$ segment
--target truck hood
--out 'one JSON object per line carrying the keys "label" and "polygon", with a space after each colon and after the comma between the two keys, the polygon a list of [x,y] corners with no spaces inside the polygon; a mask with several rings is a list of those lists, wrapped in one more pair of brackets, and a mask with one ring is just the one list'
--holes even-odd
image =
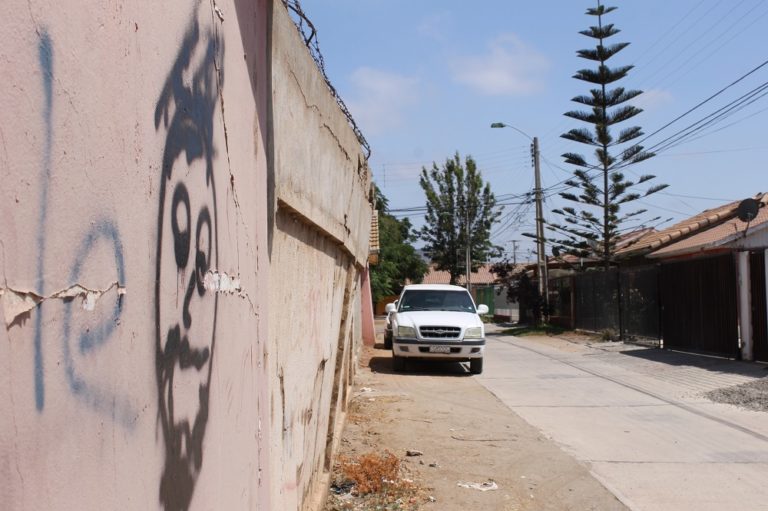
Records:
{"label": "truck hood", "polygon": [[398,325],[419,327],[427,325],[434,326],[454,326],[463,328],[475,326],[484,326],[478,315],[474,313],[451,311],[410,311],[408,312],[398,312],[395,320]]}

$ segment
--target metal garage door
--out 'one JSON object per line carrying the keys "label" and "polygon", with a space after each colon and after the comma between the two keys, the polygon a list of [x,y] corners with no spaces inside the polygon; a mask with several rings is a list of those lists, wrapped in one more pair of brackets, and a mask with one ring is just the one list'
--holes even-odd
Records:
{"label": "metal garage door", "polygon": [[737,282],[735,263],[732,254],[722,256],[664,264],[661,268],[660,291],[662,307],[662,322],[664,347],[669,348],[704,352],[733,357],[738,357]]}
{"label": "metal garage door", "polygon": [[766,308],[765,265],[763,251],[750,254],[751,297],[752,311],[754,356],[756,360],[764,361],[768,361],[768,331],[766,317],[767,313]]}

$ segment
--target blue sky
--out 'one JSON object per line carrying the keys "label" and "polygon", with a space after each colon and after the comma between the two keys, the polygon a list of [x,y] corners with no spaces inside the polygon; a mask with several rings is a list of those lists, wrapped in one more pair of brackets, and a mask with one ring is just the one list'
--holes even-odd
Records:
{"label": "blue sky", "polygon": [[[578,49],[594,47],[593,40],[578,34],[595,20],[583,13],[596,2],[569,0],[553,0],[533,2],[503,1],[302,0],[301,5],[316,28],[328,76],[342,96],[370,144],[373,176],[394,209],[425,205],[418,178],[421,167],[442,162],[456,152],[473,156],[501,202],[520,202],[510,196],[527,193],[534,187],[528,139],[511,129],[490,129],[491,122],[502,121],[539,138],[542,157],[542,186],[547,192],[546,211],[565,204],[556,194],[557,184],[568,178],[572,169],[559,156],[567,150],[589,155],[588,147],[561,139],[559,135],[581,124],[562,115],[578,106],[569,99],[588,92],[588,85],[571,77],[579,69],[593,65],[575,55]],[[768,3],[764,0],[674,0],[617,1],[607,3],[619,8],[604,18],[622,31],[607,42],[631,42],[630,46],[608,61],[613,66],[633,64],[637,67],[617,85],[646,92],[632,102],[645,112],[619,126],[641,125],[649,135],[768,59]],[[670,188],[641,202],[651,215],[675,221],[728,201],[742,199],[768,189],[768,98],[757,95],[752,103],[627,172],[628,176],[651,173],[659,177],[650,183],[667,183]],[[660,142],[768,82],[768,64],[645,142],[646,148]],[[509,250],[513,239],[522,240],[517,257],[526,257],[533,244],[520,234],[533,231],[533,207],[509,204],[493,233],[493,241]],[[410,216],[415,226],[423,223],[419,214]]]}

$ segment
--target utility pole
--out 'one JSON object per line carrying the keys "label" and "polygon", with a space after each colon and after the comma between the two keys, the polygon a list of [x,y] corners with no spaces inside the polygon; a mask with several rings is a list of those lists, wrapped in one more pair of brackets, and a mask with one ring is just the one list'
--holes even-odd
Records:
{"label": "utility pole", "polygon": [[542,205],[542,193],[540,173],[540,158],[538,141],[538,137],[532,137],[523,131],[516,127],[502,122],[495,122],[491,124],[491,128],[510,128],[518,132],[533,142],[531,148],[535,173],[535,194],[536,216],[537,259],[539,278],[538,278],[540,295],[544,297],[546,311],[548,314],[549,308],[548,283],[548,274],[545,247],[545,242]]}
{"label": "utility pole", "polygon": [[511,242],[513,246],[513,268],[516,267],[517,263],[516,263],[517,243],[520,241],[518,240],[511,240]]}
{"label": "utility pole", "polygon": [[466,235],[466,280],[467,290],[471,295],[471,244],[470,237],[469,214],[469,197],[465,201],[465,213]]}
{"label": "utility pole", "polygon": [[540,155],[539,150],[538,137],[533,137],[532,150],[532,154],[534,163],[535,181],[536,230],[537,244],[537,261],[539,273],[539,294],[544,298],[545,308],[548,314],[549,308],[548,283],[548,273],[545,249],[544,224],[543,219],[542,194],[540,171]]}

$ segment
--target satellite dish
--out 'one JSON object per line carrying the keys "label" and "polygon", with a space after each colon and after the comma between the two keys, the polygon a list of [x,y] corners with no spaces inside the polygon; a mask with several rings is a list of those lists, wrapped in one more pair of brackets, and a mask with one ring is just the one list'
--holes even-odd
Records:
{"label": "satellite dish", "polygon": [[746,222],[750,222],[757,216],[759,209],[760,205],[758,201],[752,198],[747,198],[740,203],[737,209],[737,216],[741,221]]}

